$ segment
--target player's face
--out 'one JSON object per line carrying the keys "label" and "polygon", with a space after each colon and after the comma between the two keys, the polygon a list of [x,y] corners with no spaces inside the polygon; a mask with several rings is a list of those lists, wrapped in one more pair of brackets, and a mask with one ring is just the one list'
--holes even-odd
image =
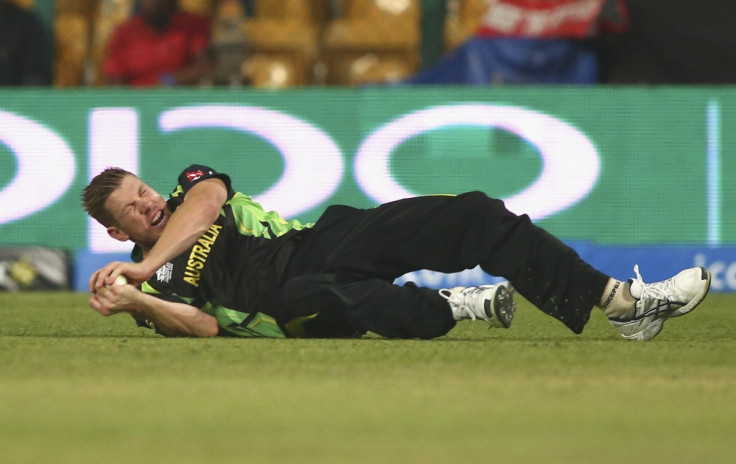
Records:
{"label": "player's face", "polygon": [[105,204],[106,208],[112,213],[118,225],[109,227],[108,232],[112,237],[122,241],[131,240],[149,251],[161,235],[171,215],[162,196],[135,176],[129,175],[124,177],[119,188],[110,195]]}

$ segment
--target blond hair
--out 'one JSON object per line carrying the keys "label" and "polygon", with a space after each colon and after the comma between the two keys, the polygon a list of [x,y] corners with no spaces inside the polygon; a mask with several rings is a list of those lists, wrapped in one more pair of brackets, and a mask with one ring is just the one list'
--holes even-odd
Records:
{"label": "blond hair", "polygon": [[118,225],[116,220],[112,214],[105,206],[107,200],[113,192],[119,188],[124,178],[129,175],[136,177],[135,174],[120,168],[113,167],[109,167],[94,177],[86,187],[82,190],[82,205],[86,212],[93,218],[106,227]]}

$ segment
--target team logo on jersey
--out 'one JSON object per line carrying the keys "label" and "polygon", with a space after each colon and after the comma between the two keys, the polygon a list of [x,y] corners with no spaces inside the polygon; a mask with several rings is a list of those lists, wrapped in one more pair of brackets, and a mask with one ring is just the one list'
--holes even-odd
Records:
{"label": "team logo on jersey", "polygon": [[173,265],[171,262],[167,262],[167,263],[160,267],[156,272],[156,279],[160,282],[168,283],[171,279],[173,270]]}
{"label": "team logo on jersey", "polygon": [[189,182],[193,182],[199,179],[206,174],[201,170],[197,170],[195,171],[190,171],[185,174]]}

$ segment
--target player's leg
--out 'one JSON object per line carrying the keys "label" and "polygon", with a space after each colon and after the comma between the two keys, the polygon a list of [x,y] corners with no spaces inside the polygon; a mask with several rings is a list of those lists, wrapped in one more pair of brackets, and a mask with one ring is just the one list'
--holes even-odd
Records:
{"label": "player's leg", "polygon": [[368,210],[357,210],[347,207],[333,207],[318,221],[313,233],[295,255],[289,270],[294,276],[306,270],[336,269],[356,281],[376,275],[388,280],[416,270],[427,269],[443,272],[455,272],[480,266],[490,274],[508,279],[521,294],[545,312],[560,320],[577,333],[581,332],[594,305],[598,303],[609,278],[582,261],[575,251],[531,222],[526,215],[518,216],[508,211],[501,201],[490,198],[478,191],[457,196],[431,196],[400,200]]}
{"label": "player's leg", "polygon": [[[581,332],[594,305],[601,307],[606,315],[625,338],[642,341],[653,338],[661,331],[663,324],[668,318],[681,316],[690,312],[704,299],[709,289],[711,277],[706,269],[696,267],[684,270],[671,278],[660,282],[644,283],[636,267],[636,278],[619,284],[620,290],[617,294],[613,290],[618,281],[596,270],[580,258],[575,251],[542,229],[532,224],[528,217],[512,215],[498,202],[476,193],[460,199],[467,216],[473,211],[485,211],[465,224],[466,232],[496,230],[495,235],[497,248],[484,252],[480,265],[490,274],[503,276],[509,279],[517,290],[543,311],[557,318],[577,333]],[[466,243],[472,246],[475,240],[471,239]]]}
{"label": "player's leg", "polygon": [[[350,337],[362,335],[368,331],[389,338],[412,338],[429,339],[444,335],[455,326],[457,319],[482,319],[493,325],[509,327],[513,314],[513,299],[505,285],[488,286],[481,288],[457,289],[447,295],[442,295],[438,291],[409,284],[401,286],[378,279],[353,282],[342,282],[334,274],[313,274],[293,278],[283,285],[275,304],[276,310],[274,314],[289,335],[297,337]],[[497,321],[499,316],[503,318],[501,322]]]}
{"label": "player's leg", "polygon": [[377,279],[353,282],[342,282],[333,274],[313,274],[292,278],[282,286],[275,304],[277,318],[291,335],[303,337],[347,337],[364,334],[368,331],[390,338],[432,338],[443,335],[455,326],[455,321],[446,301],[438,295],[436,291],[412,286],[399,286]]}

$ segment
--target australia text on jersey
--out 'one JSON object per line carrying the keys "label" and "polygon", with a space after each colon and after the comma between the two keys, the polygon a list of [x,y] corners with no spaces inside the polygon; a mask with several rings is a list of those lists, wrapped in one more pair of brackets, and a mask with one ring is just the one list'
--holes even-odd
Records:
{"label": "australia text on jersey", "polygon": [[185,271],[183,280],[198,288],[201,275],[201,271],[204,266],[212,246],[215,242],[223,226],[212,224],[209,229],[197,242],[192,248]]}

